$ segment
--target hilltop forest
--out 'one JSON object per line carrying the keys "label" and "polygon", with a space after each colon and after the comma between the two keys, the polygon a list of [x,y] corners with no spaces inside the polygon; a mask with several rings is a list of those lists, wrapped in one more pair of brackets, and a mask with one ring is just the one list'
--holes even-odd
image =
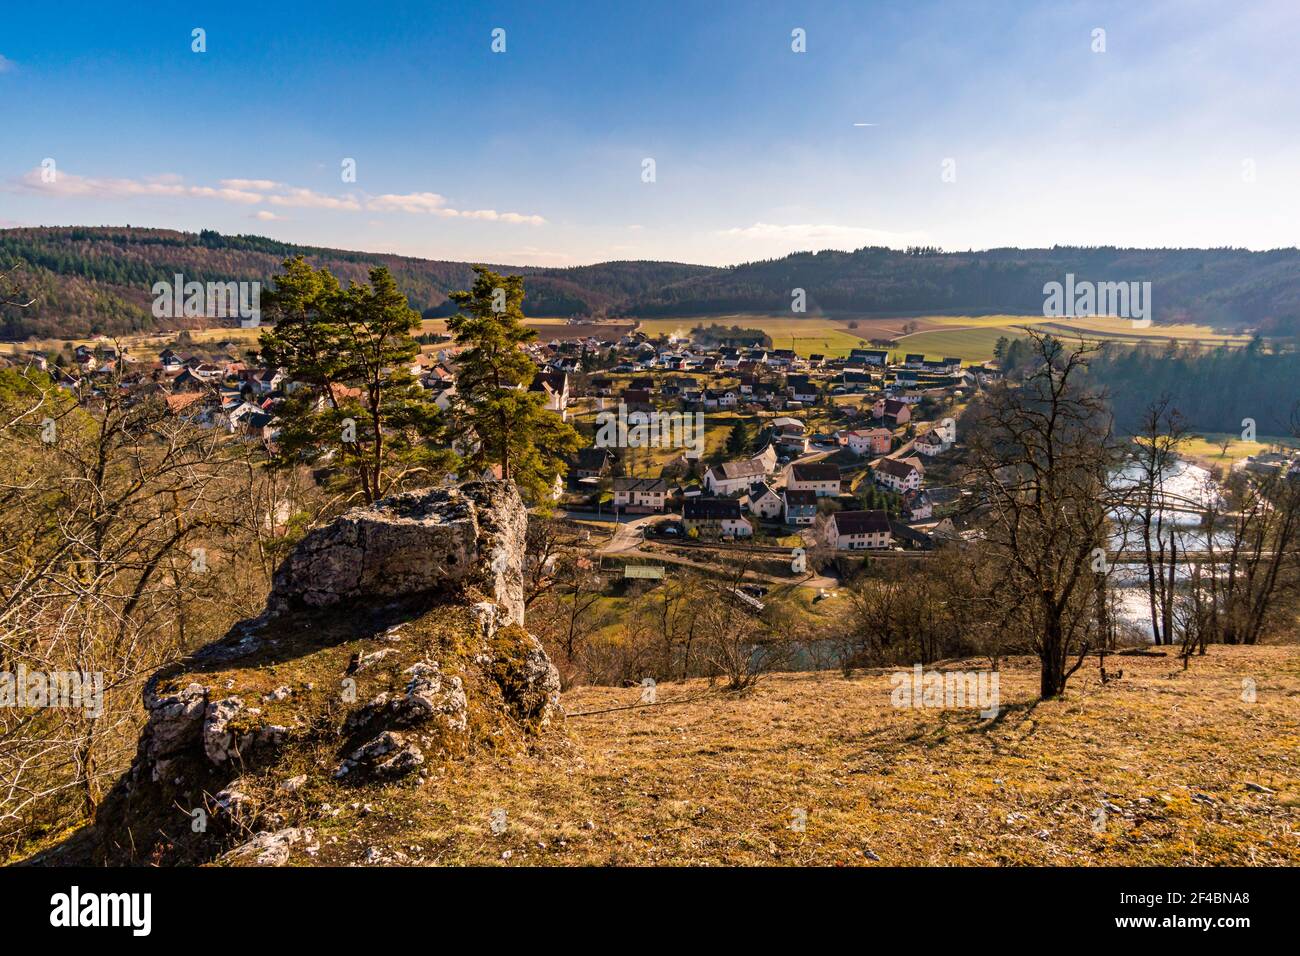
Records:
{"label": "hilltop forest", "polygon": [[[485,264],[494,270],[528,277],[525,315],[610,317],[703,316],[751,312],[790,313],[792,289],[805,289],[808,314],[866,315],[1040,313],[1045,282],[1062,280],[1067,272],[1091,281],[1150,281],[1156,322],[1190,321],[1257,331],[1268,337],[1295,337],[1300,329],[1300,250],[1078,248],[1004,249],[970,252],[869,247],[850,252],[803,253],[724,268],[659,261],[618,261],[563,269]],[[114,334],[152,328],[151,285],[181,272],[189,281],[269,281],[284,259],[301,254],[314,266],[327,268],[344,281],[363,281],[371,268],[386,266],[412,307],[428,318],[453,314],[447,292],[473,283],[472,264],[296,245],[257,236],[227,236],[208,230],[198,233],[129,227],[48,227],[0,230],[0,265],[23,264],[22,286],[38,299],[31,308],[0,307],[0,336],[6,339]]]}

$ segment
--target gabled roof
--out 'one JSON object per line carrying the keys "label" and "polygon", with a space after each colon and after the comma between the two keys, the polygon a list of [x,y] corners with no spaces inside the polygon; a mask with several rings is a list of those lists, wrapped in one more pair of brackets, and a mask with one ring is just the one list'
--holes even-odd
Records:
{"label": "gabled roof", "polygon": [[885,458],[876,465],[876,470],[900,479],[906,479],[914,472],[920,473],[920,469],[909,462],[890,458]]}
{"label": "gabled roof", "polygon": [[840,481],[841,475],[838,466],[824,462],[809,462],[807,463],[796,463],[791,466],[792,479],[798,481]]}
{"label": "gabled roof", "polygon": [[815,508],[817,505],[817,496],[815,492],[810,490],[798,490],[786,489],[783,493],[787,506],[796,508],[805,507],[810,507]]}
{"label": "gabled roof", "polygon": [[764,476],[768,470],[762,461],[755,459],[749,459],[742,461],[725,462],[710,469],[716,480],[731,480]]}
{"label": "gabled roof", "polygon": [[832,515],[838,534],[866,534],[887,532],[891,530],[887,513],[882,510],[871,510],[867,511],[847,511],[837,512]]}
{"label": "gabled roof", "polygon": [[669,488],[667,480],[660,478],[642,478],[621,477],[613,479],[613,487],[616,492],[638,492],[654,494],[667,494]]}
{"label": "gabled roof", "polygon": [[567,373],[556,371],[539,371],[535,376],[529,391],[541,391],[548,390],[554,393],[562,392],[567,384]]}
{"label": "gabled roof", "polygon": [[714,498],[701,497],[686,500],[683,505],[683,514],[685,519],[707,520],[737,519],[741,518],[740,503],[737,499]]}
{"label": "gabled roof", "polygon": [[580,470],[596,470],[607,466],[612,458],[612,454],[608,449],[601,447],[588,447],[578,451],[574,459],[576,468]]}

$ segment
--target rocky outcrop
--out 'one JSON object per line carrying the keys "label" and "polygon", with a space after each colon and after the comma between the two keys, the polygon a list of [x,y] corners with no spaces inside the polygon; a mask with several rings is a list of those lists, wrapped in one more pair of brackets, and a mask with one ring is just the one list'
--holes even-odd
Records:
{"label": "rocky outcrop", "polygon": [[327,525],[310,532],[276,572],[267,611],[277,615],[298,606],[327,607],[349,602],[406,596],[450,586],[475,588],[490,596],[503,611],[507,622],[523,624],[524,604],[522,569],[528,517],[513,483],[476,481],[456,488],[407,492],[349,512]]}
{"label": "rocky outcrop", "polygon": [[[479,481],[458,487],[406,493],[354,510],[309,533],[276,571],[265,611],[148,683],[144,700],[148,715],[132,769],[105,803],[98,828],[111,853],[172,854],[172,858],[279,864],[312,831],[311,796],[329,792],[339,801],[365,787],[412,779],[423,782],[440,762],[470,758],[481,748],[527,747],[559,714],[559,676],[538,642],[523,629],[523,568],[527,513],[513,484]],[[210,827],[177,820],[177,807],[201,808],[212,816]],[[264,829],[252,842],[232,852],[231,839]],[[156,835],[152,851],[137,845],[142,833]]]}

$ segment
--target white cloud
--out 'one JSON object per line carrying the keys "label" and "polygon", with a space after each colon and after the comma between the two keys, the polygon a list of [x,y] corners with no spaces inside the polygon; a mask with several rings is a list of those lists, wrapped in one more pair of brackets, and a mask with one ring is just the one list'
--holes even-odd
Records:
{"label": "white cloud", "polygon": [[262,197],[256,193],[235,189],[185,185],[178,176],[170,174],[139,180],[124,178],[105,178],[85,177],[57,170],[51,181],[46,181],[41,169],[32,169],[18,181],[24,189],[49,195],[85,198],[126,198],[151,196],[213,198],[241,204],[255,204],[262,201]]}
{"label": "white cloud", "polygon": [[223,186],[236,189],[263,192],[274,190],[282,186],[275,181],[264,179],[224,179],[219,182]]}
{"label": "white cloud", "polygon": [[277,221],[283,218],[275,213],[268,210],[260,210],[252,215],[252,218],[262,221]]}
{"label": "white cloud", "polygon": [[336,197],[316,192],[307,188],[290,187],[285,194],[270,195],[267,199],[272,205],[294,207],[356,211],[363,207],[353,196]]}
{"label": "white cloud", "polygon": [[[513,224],[541,225],[547,221],[541,216],[485,209],[475,210],[458,210],[448,206],[446,197],[436,193],[385,194],[361,199],[351,194],[335,196],[266,179],[235,178],[221,179],[217,187],[186,184],[181,176],[173,173],[154,175],[138,179],[87,177],[59,170],[52,180],[46,181],[44,170],[36,168],[12,182],[9,187],[51,196],[90,199],[126,199],[138,197],[164,197],[212,199],[243,205],[267,204],[274,207],[350,211],[398,212]],[[268,210],[260,210],[254,217],[261,221],[272,221],[281,217]]]}
{"label": "white cloud", "polygon": [[527,215],[514,212],[499,212],[491,209],[477,210],[459,210],[448,207],[446,197],[435,193],[422,192],[406,194],[385,194],[374,197],[367,202],[367,208],[374,211],[396,211],[419,214],[429,214],[444,218],[459,218],[484,221],[493,221],[517,224],[542,225],[547,221],[539,215]]}
{"label": "white cloud", "polygon": [[399,211],[411,213],[430,213],[444,215],[455,210],[447,210],[445,197],[435,193],[423,192],[406,194],[385,194],[372,198],[368,204],[368,208],[375,211]]}

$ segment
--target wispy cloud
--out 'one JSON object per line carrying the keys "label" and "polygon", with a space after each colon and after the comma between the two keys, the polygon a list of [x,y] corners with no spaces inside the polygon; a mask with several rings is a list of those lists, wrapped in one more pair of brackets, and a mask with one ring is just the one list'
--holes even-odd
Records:
{"label": "wispy cloud", "polygon": [[264,197],[257,193],[234,188],[185,185],[176,175],[165,175],[143,179],[86,177],[56,170],[48,178],[42,169],[33,169],[19,179],[18,184],[23,189],[49,195],[85,198],[125,198],[154,196],[208,198],[243,204],[256,204],[262,202]]}
{"label": "wispy cloud", "polygon": [[0,74],[12,72],[17,69],[17,65],[11,60],[6,57],[2,54],[0,54]]}
{"label": "wispy cloud", "polygon": [[235,179],[224,179],[220,181],[220,185],[231,188],[264,192],[277,189],[282,185],[275,181],[264,179]]}
{"label": "wispy cloud", "polygon": [[283,194],[273,194],[266,197],[269,203],[277,206],[356,211],[362,208],[361,202],[351,195],[333,196],[316,192],[310,189],[298,187],[287,187]]}
{"label": "wispy cloud", "polygon": [[459,210],[449,207],[445,197],[437,193],[421,192],[405,194],[385,194],[374,197],[367,203],[367,208],[376,211],[398,211],[417,214],[424,213],[446,218],[462,218],[476,220],[536,225],[544,224],[546,220],[538,215],[527,215],[514,212],[500,212],[491,209],[473,210]]}
{"label": "wispy cloud", "polygon": [[[14,182],[20,190],[53,196],[112,199],[156,196],[160,197],[207,198],[245,205],[264,204],[284,208],[302,208],[351,212],[362,211],[429,214],[441,217],[516,224],[541,225],[547,221],[541,216],[489,209],[461,210],[450,207],[445,196],[430,192],[357,197],[352,194],[333,195],[268,179],[230,178],[220,180],[217,187],[186,184],[178,174],[164,174],[137,179],[88,177],[60,171],[49,177],[43,169],[33,169]],[[261,210],[255,217],[267,222],[279,218],[269,210]]]}

